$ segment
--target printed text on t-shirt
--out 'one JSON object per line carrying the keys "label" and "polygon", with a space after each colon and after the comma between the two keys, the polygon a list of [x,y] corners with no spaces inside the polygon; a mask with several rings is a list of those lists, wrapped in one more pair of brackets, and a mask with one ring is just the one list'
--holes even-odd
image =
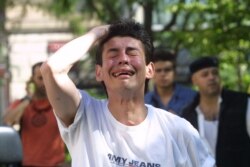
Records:
{"label": "printed text on t-shirt", "polygon": [[156,163],[146,162],[139,161],[135,160],[129,160],[126,158],[110,154],[108,154],[108,156],[110,163],[117,165],[115,166],[126,167],[161,167],[161,165]]}

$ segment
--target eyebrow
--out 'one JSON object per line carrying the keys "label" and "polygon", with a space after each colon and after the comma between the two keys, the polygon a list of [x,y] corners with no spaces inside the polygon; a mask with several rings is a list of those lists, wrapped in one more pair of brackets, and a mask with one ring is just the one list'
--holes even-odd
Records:
{"label": "eyebrow", "polygon": [[[113,48],[109,48],[107,51],[107,53],[112,52],[116,52],[120,49],[115,47]],[[125,48],[127,49],[125,50],[132,51],[130,50],[135,50],[139,51],[139,48],[130,46],[129,46]]]}
{"label": "eyebrow", "polygon": [[140,50],[138,48],[134,47],[128,47],[126,48],[130,51],[131,50]]}
{"label": "eyebrow", "polygon": [[106,51],[109,52],[118,51],[120,49],[116,48],[110,48]]}

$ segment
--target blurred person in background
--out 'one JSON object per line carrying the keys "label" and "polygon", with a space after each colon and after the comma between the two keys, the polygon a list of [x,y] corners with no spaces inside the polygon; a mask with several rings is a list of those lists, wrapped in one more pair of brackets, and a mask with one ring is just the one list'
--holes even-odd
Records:
{"label": "blurred person in background", "polygon": [[153,56],[153,61],[155,68],[155,73],[153,79],[154,87],[153,91],[147,92],[145,96],[145,103],[150,104],[156,107],[166,110],[175,114],[179,115],[181,114],[184,107],[192,101],[196,94],[196,91],[195,91],[188,87],[178,83],[176,83],[175,79],[177,74],[176,71],[176,55],[171,52],[167,50],[162,48],[157,48],[159,49],[155,49]]}
{"label": "blurred person in background", "polygon": [[[31,79],[26,82],[26,88],[25,86],[26,94],[23,98],[19,99],[16,100],[11,103],[8,107],[4,113],[6,113],[6,115],[4,117],[4,121],[5,125],[12,126],[16,131],[20,131],[20,121],[24,110],[27,106],[29,104],[30,100],[27,100],[31,98],[34,92],[35,88],[34,84],[31,77]],[[14,121],[13,119],[14,117]]]}
{"label": "blurred person in background", "polygon": [[22,165],[32,167],[59,166],[63,164],[65,159],[65,146],[61,138],[52,107],[49,102],[47,97],[46,92],[43,81],[43,78],[40,71],[40,67],[42,64],[42,62],[38,62],[32,66],[32,73],[31,80],[27,84],[26,90],[27,92],[27,96],[21,100],[17,101],[8,108],[4,116],[4,123],[7,125],[12,126],[15,124],[20,124],[20,134],[22,143],[23,151],[23,160]]}
{"label": "blurred person in background", "polygon": [[199,93],[191,104],[184,109],[182,116],[189,121],[198,130],[211,152],[215,156],[217,167],[249,167],[250,165],[250,99],[249,94],[228,90],[222,87],[219,72],[219,63],[217,58],[209,56],[200,58],[192,62],[190,66],[191,78],[194,85],[198,87]]}

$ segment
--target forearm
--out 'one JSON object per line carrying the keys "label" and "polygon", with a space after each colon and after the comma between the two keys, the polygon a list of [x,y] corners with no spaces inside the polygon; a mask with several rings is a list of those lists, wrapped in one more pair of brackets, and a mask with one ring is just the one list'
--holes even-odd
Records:
{"label": "forearm", "polygon": [[16,123],[19,123],[22,116],[26,107],[27,107],[30,101],[28,100],[30,99],[26,99],[19,104],[19,105],[14,108],[11,108],[7,110],[4,116],[4,119],[3,120],[5,124],[11,126]]}
{"label": "forearm", "polygon": [[66,44],[61,48],[53,55],[48,59],[48,62],[47,62],[51,69],[53,73],[68,73],[73,64],[80,60],[84,59],[88,56],[86,54],[94,43],[98,40],[98,37],[96,33],[92,31],[89,31],[88,33],[73,40]]}
{"label": "forearm", "polygon": [[86,34],[73,40],[66,44],[61,48],[44,63],[41,68],[41,72],[43,77],[48,97],[53,108],[56,113],[65,124],[67,126],[73,122],[76,111],[80,103],[80,97],[77,89],[72,80],[69,78],[68,73],[73,64],[82,59],[86,58],[86,54],[94,43],[97,41],[106,33],[107,29],[104,25],[99,27],[95,28],[90,31]]}

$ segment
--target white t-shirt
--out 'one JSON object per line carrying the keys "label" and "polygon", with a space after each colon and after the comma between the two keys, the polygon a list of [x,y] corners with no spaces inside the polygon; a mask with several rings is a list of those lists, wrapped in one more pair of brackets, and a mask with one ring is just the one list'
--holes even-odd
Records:
{"label": "white t-shirt", "polygon": [[160,109],[154,107],[150,105],[146,105],[148,112],[146,119],[143,122],[136,126],[127,126],[117,121],[112,115],[107,107],[108,101],[95,99],[82,90],[81,93],[81,102],[73,123],[67,129],[57,117],[59,127],[62,137],[68,148],[72,159],[72,167],[178,167],[214,167],[215,161],[209,153],[207,149],[202,142],[198,133],[189,122],[175,115]]}

